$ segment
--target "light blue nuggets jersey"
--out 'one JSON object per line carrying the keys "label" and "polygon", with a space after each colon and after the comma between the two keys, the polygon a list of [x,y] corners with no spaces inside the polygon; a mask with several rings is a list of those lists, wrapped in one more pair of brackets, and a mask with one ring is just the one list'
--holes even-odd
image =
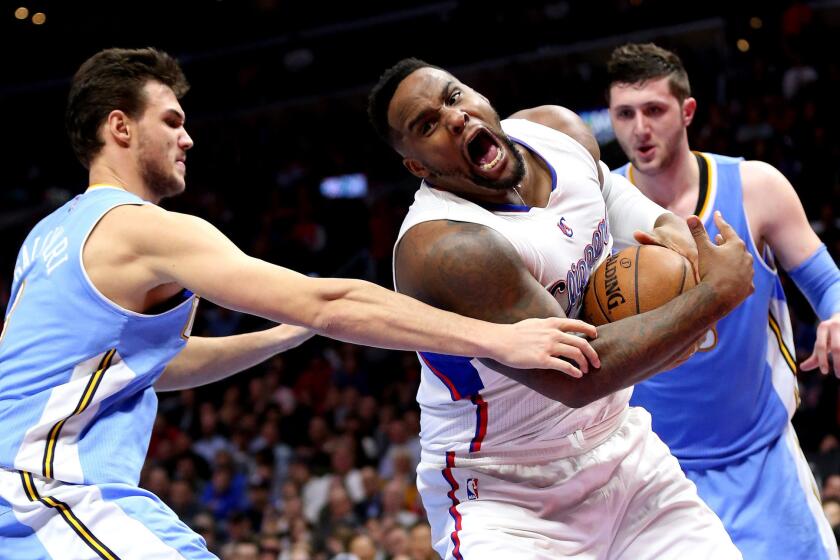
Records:
{"label": "light blue nuggets jersey", "polygon": [[[717,324],[718,345],[706,352],[699,352],[679,367],[659,374],[636,386],[630,404],[643,407],[652,413],[654,430],[669,447],[685,469],[709,469],[733,463],[772,443],[782,435],[798,403],[792,337],[785,298],[769,249],[760,255],[752,238],[744,211],[738,159],[710,154],[696,153],[701,170],[701,189],[696,213],[703,221],[712,240],[718,232],[713,220],[713,212],[718,209],[746,244],[754,259],[754,293]],[[629,164],[615,171],[633,181],[633,168]]]}
{"label": "light blue nuggets jersey", "polygon": [[184,292],[168,311],[153,316],[125,310],[106,299],[91,283],[82,265],[82,247],[93,228],[107,211],[122,204],[145,204],[140,198],[121,189],[100,187],[78,196],[42,220],[29,234],[17,258],[11,296],[0,341],[0,466],[71,483],[123,482],[136,485],[146,453],[158,402],[152,385],[169,361],[183,348],[189,334],[197,298]]}

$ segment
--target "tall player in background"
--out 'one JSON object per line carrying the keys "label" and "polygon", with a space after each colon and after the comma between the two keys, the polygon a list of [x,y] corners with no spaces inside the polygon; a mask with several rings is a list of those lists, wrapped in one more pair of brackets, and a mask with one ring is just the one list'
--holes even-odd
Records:
{"label": "tall player in background", "polygon": [[714,321],[748,294],[752,265],[742,243],[721,220],[725,243],[713,247],[696,218],[691,222],[696,245],[683,221],[647,200],[622,178],[612,176],[599,162],[598,146],[578,115],[559,107],[547,106],[524,110],[501,122],[488,100],[447,72],[417,59],[405,59],[386,71],[370,94],[369,116],[378,133],[402,156],[405,167],[423,181],[400,231],[395,251],[395,285],[399,290],[436,306],[486,320],[511,323],[530,316],[577,315],[588,275],[610,254],[614,239],[628,244],[638,228],[699,257],[701,283],[657,310],[601,327],[593,343],[601,364],[581,379],[555,377],[538,370],[513,371],[490,361],[421,352],[422,372],[420,387],[422,461],[418,468],[418,486],[431,524],[435,549],[445,558],[716,559],[740,557],[720,523],[699,498],[664,445],[651,431],[647,412],[627,407],[632,384],[661,370],[679,357]]}
{"label": "tall player in background", "polygon": [[[207,221],[161,209],[156,203],[185,189],[186,153],[194,144],[184,128],[185,116],[178,100],[189,87],[175,59],[153,49],[108,49],[85,61],[72,81],[66,116],[71,144],[90,176],[88,189],[42,220],[26,238],[16,264],[12,294],[0,341],[0,556],[7,558],[212,558],[203,539],[186,527],[157,497],[137,486],[156,412],[156,391],[195,387],[232,375],[305,340],[315,332],[358,343],[501,359],[520,367],[553,367],[579,376],[581,371],[555,355],[574,359],[582,370],[597,358],[588,343],[560,328],[595,334],[592,327],[567,319],[534,320],[516,325],[493,325],[441,311],[367,282],[339,279],[313,279],[245,255]],[[260,332],[214,339],[189,337],[199,295],[227,307],[289,324]]]}
{"label": "tall player in background", "polygon": [[679,460],[688,477],[696,483],[701,497],[717,512],[746,559],[798,559],[837,558],[837,544],[822,511],[812,474],[800,451],[790,420],[797,404],[796,371],[789,317],[775,262],[779,262],[810,301],[821,321],[813,354],[800,365],[805,370],[818,367],[825,375],[831,367],[840,375],[840,273],[806,219],[802,205],[788,180],[768,163],[690,151],[686,129],[694,117],[696,106],[685,69],[676,54],[651,44],[629,44],[614,50],[608,64],[610,117],[619,142],[630,162],[615,172],[633,182],[646,196],[680,216],[698,215],[713,233],[712,213],[722,211],[754,256],[755,293],[717,325],[718,343],[707,352],[699,352],[679,367],[637,385],[631,403],[650,410],[654,429]]}

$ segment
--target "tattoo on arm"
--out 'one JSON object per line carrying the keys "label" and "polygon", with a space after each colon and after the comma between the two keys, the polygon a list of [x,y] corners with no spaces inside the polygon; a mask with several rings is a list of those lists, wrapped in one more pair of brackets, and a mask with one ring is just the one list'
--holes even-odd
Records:
{"label": "tattoo on arm", "polygon": [[498,323],[511,323],[534,317],[563,316],[562,309],[529,272],[511,244],[500,234],[485,226],[453,221],[440,221],[418,225],[403,238],[397,252],[397,273],[399,290],[438,307],[471,317]]}

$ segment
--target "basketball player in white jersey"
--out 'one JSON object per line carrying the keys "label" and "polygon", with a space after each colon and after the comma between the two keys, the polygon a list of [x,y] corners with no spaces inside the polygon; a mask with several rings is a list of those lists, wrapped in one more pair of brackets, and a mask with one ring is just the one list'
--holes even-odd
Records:
{"label": "basketball player in white jersey", "polygon": [[650,202],[604,169],[594,140],[577,115],[558,107],[529,108],[502,122],[487,100],[444,70],[416,59],[405,59],[386,71],[370,94],[368,111],[378,133],[400,154],[407,169],[423,181],[401,229],[395,252],[395,283],[398,290],[440,307],[478,318],[503,322],[548,315],[576,316],[589,273],[610,254],[614,240],[631,243],[634,230],[651,230],[655,240],[696,254],[701,281],[698,286],[652,312],[598,328],[598,338],[591,343],[598,352],[601,366],[579,379],[556,379],[538,370],[515,372],[490,361],[421,352],[422,374],[420,386],[422,461],[418,469],[418,486],[433,529],[433,545],[444,558],[657,558],[741,558],[716,516],[702,503],[666,447],[651,431],[649,414],[640,409],[627,408],[632,384],[664,368],[683,353],[716,321],[751,292],[751,260],[742,242],[719,217],[723,235],[715,247],[695,217],[686,223]]}
{"label": "basketball player in white jersey", "polygon": [[[107,49],[86,60],[73,79],[66,116],[72,146],[89,173],[88,189],[39,222],[26,238],[16,263],[11,299],[0,338],[0,558],[144,559],[153,558],[213,558],[204,541],[155,496],[137,486],[156,412],[156,391],[199,386],[232,375],[308,338],[312,331],[348,341],[394,348],[414,348],[496,358],[521,367],[552,367],[580,376],[579,368],[555,356],[572,357],[583,371],[597,357],[587,342],[560,329],[595,333],[593,328],[568,319],[533,320],[515,325],[494,325],[444,312],[369,283],[348,279],[314,279],[245,255],[211,224],[194,217],[164,210],[156,203],[185,189],[186,153],[193,145],[178,98],[189,88],[175,59],[154,49]],[[199,296],[236,310],[291,324],[260,332],[215,339],[189,336]]]}

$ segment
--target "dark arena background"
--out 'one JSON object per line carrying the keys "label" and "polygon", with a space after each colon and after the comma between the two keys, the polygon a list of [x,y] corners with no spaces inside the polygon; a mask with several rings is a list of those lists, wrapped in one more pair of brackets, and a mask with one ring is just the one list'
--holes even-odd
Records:
{"label": "dark arena background", "polygon": [[[190,151],[186,193],[162,205],[210,220],[247,253],[310,275],[364,278],[391,288],[391,247],[417,184],[370,128],[365,112],[366,94],[384,69],[405,56],[416,56],[447,69],[489,97],[503,116],[525,107],[557,103],[579,112],[595,130],[605,162],[614,167],[625,162],[612,134],[605,103],[605,63],[611,49],[625,42],[652,41],[676,51],[685,63],[699,108],[689,136],[696,149],[767,161],[783,172],[796,188],[811,223],[836,262],[840,251],[840,66],[836,44],[840,23],[840,1],[674,3],[666,0],[555,1],[494,3],[474,0],[430,2],[288,2],[281,0],[151,0],[126,4],[17,0],[0,5],[0,162],[0,304],[6,309],[16,254],[26,233],[39,219],[86,187],[87,175],[75,159],[63,128],[63,113],[71,75],[86,58],[102,48],[154,46],[177,56],[193,88],[182,101],[195,147]],[[199,390],[163,394],[141,484],[159,496],[223,558],[435,559],[414,478],[419,455],[418,363],[414,354],[375,350],[318,338],[251,370]],[[793,422],[834,526],[840,522],[840,463],[840,382],[817,372],[797,373],[801,403]],[[262,328],[264,322],[203,303],[192,334],[218,336]],[[817,321],[806,301],[785,276],[799,362],[811,354]],[[366,553],[350,556],[349,546],[365,534]]]}

